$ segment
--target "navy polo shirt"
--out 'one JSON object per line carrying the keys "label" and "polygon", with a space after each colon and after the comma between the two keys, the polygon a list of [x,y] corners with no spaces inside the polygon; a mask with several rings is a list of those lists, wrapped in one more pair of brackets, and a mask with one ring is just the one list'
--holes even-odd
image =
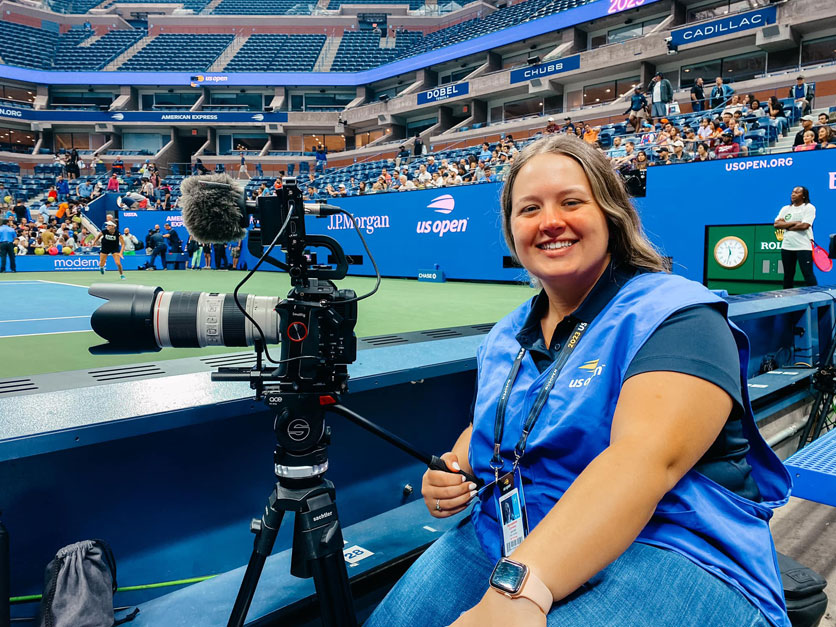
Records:
{"label": "navy polo shirt", "polygon": [[[750,500],[761,501],[757,485],[751,475],[751,468],[745,458],[750,446],[742,431],[742,400],[739,357],[734,338],[722,312],[711,305],[704,304],[686,308],[673,314],[655,330],[638,352],[627,369],[625,380],[638,374],[655,371],[672,371],[691,375],[713,383],[728,393],[733,400],[733,409],[721,433],[695,467],[697,471],[726,488]],[[549,346],[545,342],[540,322],[548,307],[548,298],[543,290],[536,296],[527,319],[516,337],[521,346],[528,350],[541,374],[552,364],[578,322],[591,322],[630,279],[642,270],[629,266],[616,266],[611,263],[579,307],[557,324]],[[711,354],[706,353],[705,346],[711,346]]]}

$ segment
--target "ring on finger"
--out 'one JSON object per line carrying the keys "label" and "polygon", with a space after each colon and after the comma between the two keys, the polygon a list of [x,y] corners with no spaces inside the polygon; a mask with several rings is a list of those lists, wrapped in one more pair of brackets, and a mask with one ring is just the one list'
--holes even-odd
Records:
{"label": "ring on finger", "polygon": [[436,511],[442,511],[442,509],[440,505],[440,499],[436,499],[436,508],[435,506]]}

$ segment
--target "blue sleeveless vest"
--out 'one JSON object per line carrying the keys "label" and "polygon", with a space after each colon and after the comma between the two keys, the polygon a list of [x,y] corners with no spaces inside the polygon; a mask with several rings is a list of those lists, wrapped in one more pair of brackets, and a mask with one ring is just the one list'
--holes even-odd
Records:
{"label": "blue sleeveless vest", "polygon": [[[565,364],[532,431],[520,466],[523,477],[533,482],[524,488],[530,528],[536,527],[586,466],[609,445],[612,420],[626,369],[653,331],[674,312],[696,304],[717,304],[727,315],[727,304],[698,283],[677,276],[660,273],[644,273],[631,279],[596,317]],[[775,551],[768,525],[773,509],[787,502],[790,486],[790,475],[757,431],[746,386],[749,349],[747,337],[729,321],[740,355],[744,411],[743,432],[751,445],[747,458],[764,501],[757,503],[746,500],[691,469],[659,503],[651,520],[635,540],[678,552],[742,592],[776,627],[789,627]],[[489,465],[492,456],[497,400],[520,347],[515,337],[531,308],[531,300],[496,324],[478,352],[478,389],[469,457],[474,472],[488,483],[495,477]],[[522,431],[522,425],[549,372],[539,373],[529,353],[525,355],[508,401],[501,452],[506,468],[510,470],[514,447]],[[501,535],[492,497],[475,505],[472,518],[479,540],[490,560],[500,559]]]}

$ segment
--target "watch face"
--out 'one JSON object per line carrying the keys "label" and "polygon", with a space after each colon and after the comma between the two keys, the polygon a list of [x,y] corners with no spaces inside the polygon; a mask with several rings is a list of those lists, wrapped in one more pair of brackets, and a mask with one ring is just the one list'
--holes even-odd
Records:
{"label": "watch face", "polygon": [[714,257],[718,264],[727,269],[733,269],[739,267],[746,261],[748,254],[748,250],[746,244],[740,238],[732,236],[728,236],[720,239],[715,246],[714,253]]}
{"label": "watch face", "polygon": [[501,559],[495,567],[490,580],[492,586],[510,594],[517,594],[521,589],[525,579],[526,572],[526,568],[522,565],[506,559]]}

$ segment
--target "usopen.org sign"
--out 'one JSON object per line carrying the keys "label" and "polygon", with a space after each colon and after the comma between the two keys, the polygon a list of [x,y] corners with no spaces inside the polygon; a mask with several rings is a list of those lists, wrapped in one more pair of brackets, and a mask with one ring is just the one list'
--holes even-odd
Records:
{"label": "usopen.org sign", "polygon": [[777,6],[770,6],[762,9],[734,15],[714,21],[701,23],[671,31],[671,44],[677,46],[752,29],[775,23],[777,19]]}
{"label": "usopen.org sign", "polygon": [[510,74],[510,83],[512,84],[527,81],[538,78],[579,69],[580,65],[580,55],[575,55],[557,60],[533,66],[512,70]]}
{"label": "usopen.org sign", "polygon": [[464,82],[451,85],[437,87],[427,91],[417,93],[417,104],[420,105],[444,100],[469,94],[469,82]]}

